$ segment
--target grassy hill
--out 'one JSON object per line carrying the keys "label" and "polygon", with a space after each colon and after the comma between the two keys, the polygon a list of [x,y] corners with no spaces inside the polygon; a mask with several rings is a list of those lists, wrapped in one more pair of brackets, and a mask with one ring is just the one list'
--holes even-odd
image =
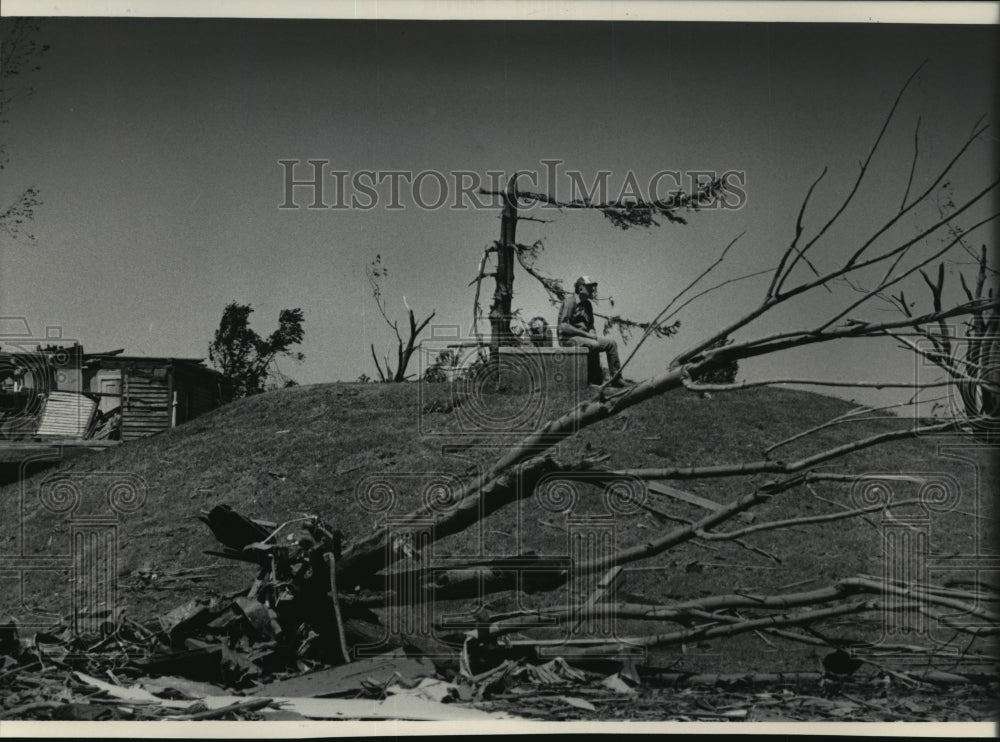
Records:
{"label": "grassy hill", "polygon": [[[236,591],[249,585],[255,569],[204,554],[219,547],[196,513],[224,503],[247,515],[277,522],[316,513],[342,530],[348,541],[377,527],[380,516],[360,507],[354,490],[377,476],[396,489],[400,514],[418,505],[427,482],[473,474],[518,438],[499,433],[504,418],[524,427],[573,401],[565,389],[538,397],[515,394],[486,395],[453,409],[445,386],[335,384],[286,389],[237,402],[168,432],[106,451],[69,460],[0,490],[0,612],[25,617],[26,610],[68,613],[71,594],[67,571],[38,571],[24,582],[24,607],[13,574],[3,572],[3,559],[69,553],[67,515],[55,514],[40,501],[55,480],[70,478],[82,497],[75,517],[106,511],[106,491],[116,481],[133,483],[146,493],[141,506],[120,518],[118,534],[119,601],[133,617],[150,618],[196,596]],[[841,400],[798,391],[755,389],[703,400],[685,391],[658,398],[584,431],[562,446],[561,456],[607,454],[610,468],[721,464],[760,459],[765,447],[847,411],[851,406]],[[841,576],[882,573],[879,515],[748,535],[746,541],[772,558],[727,542],[694,542],[628,568],[623,593],[666,601],[715,592],[817,588]],[[929,548],[937,557],[971,554],[994,546],[996,472],[986,467],[987,452],[959,441],[917,439],[871,448],[820,467],[825,471],[948,474],[961,494],[953,511],[935,515]],[[566,550],[565,516],[543,510],[531,499],[490,516],[480,532],[468,532],[440,541],[435,553],[511,555],[529,549],[548,554]],[[792,658],[798,647],[765,643],[752,635],[738,642],[685,649],[684,667],[786,667],[809,657]],[[754,511],[754,522],[831,512],[852,504],[848,485],[824,482],[786,492]],[[774,452],[771,458],[788,460],[906,424],[896,418],[834,426]],[[674,485],[723,504],[746,493],[765,476],[698,480]],[[618,545],[631,545],[677,524],[645,510],[616,520]],[[707,511],[679,501],[650,495],[649,504],[674,519],[695,519]],[[896,498],[915,498],[917,484],[895,483]],[[490,610],[506,610],[516,604],[510,595],[493,597]],[[163,578],[195,567],[209,579]],[[598,509],[599,498],[584,496],[580,509]],[[532,595],[523,604],[534,605],[560,596]],[[944,582],[962,574],[932,574]]]}

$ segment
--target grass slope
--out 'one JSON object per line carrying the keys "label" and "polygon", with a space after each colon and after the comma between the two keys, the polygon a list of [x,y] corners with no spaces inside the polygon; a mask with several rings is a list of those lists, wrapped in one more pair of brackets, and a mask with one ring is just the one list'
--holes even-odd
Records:
{"label": "grass slope", "polygon": [[[486,418],[509,418],[524,426],[573,402],[566,390],[539,397],[496,393],[450,410],[446,386],[335,384],[285,389],[235,403],[168,432],[103,452],[72,459],[0,490],[0,611],[24,619],[27,610],[67,613],[72,602],[66,571],[40,571],[24,580],[24,606],[14,574],[3,571],[2,561],[15,555],[68,554],[67,515],[50,513],[38,499],[54,479],[69,477],[83,495],[77,517],[106,509],[105,490],[124,474],[142,481],[148,496],[141,508],[121,518],[118,533],[119,600],[134,617],[149,618],[195,596],[233,591],[248,586],[255,569],[203,554],[218,545],[195,514],[223,502],[248,515],[278,522],[313,513],[335,524],[350,538],[375,529],[381,517],[358,506],[355,488],[378,477],[398,490],[397,513],[417,507],[426,482],[471,474],[518,438],[474,428]],[[562,445],[562,455],[607,453],[609,467],[655,467],[721,464],[760,459],[763,448],[848,410],[851,405],[836,399],[798,391],[755,389],[705,400],[684,391],[658,398],[586,430]],[[778,558],[779,562],[727,542],[692,543],[630,567],[622,592],[646,600],[669,600],[737,590],[811,589],[846,575],[883,572],[878,516],[752,534],[746,541]],[[874,447],[821,467],[825,471],[947,474],[958,483],[960,498],[953,511],[935,515],[930,546],[935,558],[995,550],[994,511],[995,473],[984,466],[987,452],[957,441],[945,449],[939,441],[914,440]],[[566,553],[566,515],[547,512],[532,499],[490,516],[481,529],[444,539],[435,554]],[[736,642],[666,651],[686,669],[785,668],[809,660],[796,646],[775,639],[769,644],[752,635]],[[832,512],[851,503],[849,486],[822,483],[784,493],[754,511],[754,522]],[[835,426],[774,452],[772,458],[788,460],[854,439],[901,427],[906,421],[890,419]],[[616,519],[616,538],[620,547],[640,542],[677,525],[644,511]],[[734,477],[672,484],[718,502],[728,502],[768,478]],[[215,564],[214,578],[203,582],[141,580],[138,571],[165,572]],[[696,519],[706,512],[681,502],[651,495],[649,503],[677,518]],[[584,487],[577,512],[600,510],[600,499]],[[488,608],[501,611],[516,606],[512,596],[494,596]],[[522,606],[564,599],[558,594],[526,596]],[[895,484],[896,498],[915,498],[917,485]],[[878,631],[873,623],[842,627],[842,631]],[[631,625],[621,630],[653,630],[653,625]],[[932,574],[944,582],[954,575]],[[914,507],[896,514],[918,514]]]}

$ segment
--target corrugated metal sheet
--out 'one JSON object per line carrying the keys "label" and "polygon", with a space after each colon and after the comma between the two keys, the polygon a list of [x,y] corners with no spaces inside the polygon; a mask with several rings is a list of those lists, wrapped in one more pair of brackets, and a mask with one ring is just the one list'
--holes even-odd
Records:
{"label": "corrugated metal sheet", "polygon": [[97,403],[91,398],[73,392],[53,391],[46,398],[35,435],[41,437],[70,438],[83,438],[97,409]]}

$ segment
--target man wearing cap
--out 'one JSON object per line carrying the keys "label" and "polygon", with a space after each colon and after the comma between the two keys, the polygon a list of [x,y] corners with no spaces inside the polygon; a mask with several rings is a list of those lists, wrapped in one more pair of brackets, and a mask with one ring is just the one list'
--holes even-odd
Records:
{"label": "man wearing cap", "polygon": [[[609,372],[612,380],[610,385],[617,387],[626,386],[619,376],[620,366],[616,342],[609,338],[599,338],[594,328],[593,311],[591,300],[596,297],[597,283],[587,276],[580,276],[574,284],[574,294],[566,295],[559,313],[558,324],[558,333],[560,346],[580,346],[588,348],[591,358],[599,369],[599,353],[606,353]],[[592,377],[591,381],[601,381]]]}

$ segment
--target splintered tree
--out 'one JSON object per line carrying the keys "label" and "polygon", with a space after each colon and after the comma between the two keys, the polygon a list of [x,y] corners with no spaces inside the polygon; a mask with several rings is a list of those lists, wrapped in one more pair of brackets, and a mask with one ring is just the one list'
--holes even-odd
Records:
{"label": "splintered tree", "polygon": [[[599,212],[619,229],[658,226],[657,216],[673,224],[687,224],[680,211],[697,210],[718,201],[725,187],[720,179],[713,179],[690,194],[676,192],[664,198],[646,202],[639,198],[594,203],[588,198],[562,201],[551,195],[517,189],[518,172],[510,177],[504,191],[481,189],[480,194],[501,197],[502,205],[500,239],[485,248],[476,278],[471,282],[476,288],[473,304],[473,333],[479,336],[478,323],[482,316],[482,309],[479,301],[482,281],[489,277],[496,279],[489,314],[491,333],[490,347],[492,352],[500,346],[518,344],[511,330],[515,260],[528,275],[538,280],[553,302],[561,302],[566,294],[562,279],[545,276],[534,267],[543,245],[540,240],[529,245],[516,242],[518,221],[547,222],[539,217],[520,215],[520,208],[538,204],[562,210],[591,210]],[[637,330],[663,337],[675,334],[678,324],[638,322],[615,315],[594,314],[605,320],[605,332],[616,327],[626,340],[630,332]],[[490,256],[495,256],[495,266],[492,272],[487,271]]]}
{"label": "splintered tree", "polygon": [[395,368],[393,369],[388,355],[384,355],[380,365],[374,344],[370,345],[372,358],[381,382],[404,382],[410,377],[406,372],[412,357],[417,348],[416,343],[418,337],[435,315],[434,311],[422,321],[418,322],[404,295],[403,301],[408,313],[408,335],[405,342],[400,332],[397,320],[391,319],[387,311],[382,289],[382,280],[389,274],[379,254],[366,268],[366,275],[377,307],[382,318],[394,334],[397,342]]}
{"label": "splintered tree", "polygon": [[[886,514],[887,502],[877,497],[821,514],[773,520],[753,516],[754,509],[766,502],[778,502],[820,482],[849,488],[894,477],[852,470],[850,454],[919,437],[995,438],[999,423],[997,402],[1000,391],[995,339],[1000,303],[988,286],[997,279],[984,250],[976,256],[973,282],[961,279],[964,295],[945,290],[943,262],[966,253],[971,236],[998,217],[989,207],[1000,178],[978,186],[924,226],[913,226],[988,127],[978,124],[945,164],[915,187],[913,175],[919,164],[919,149],[914,146],[910,178],[899,187],[900,205],[877,217],[869,232],[852,220],[853,245],[835,230],[848,216],[901,101],[919,68],[901,88],[852,184],[828,211],[812,203],[826,168],[805,191],[789,244],[766,271],[760,296],[743,313],[673,357],[662,372],[621,391],[604,387],[560,415],[545,421],[452,491],[446,504],[429,502],[350,544],[336,564],[339,583],[386,589],[382,572],[391,566],[397,583],[412,552],[397,534],[409,524],[423,528],[431,522],[430,542],[467,530],[520,499],[532,498],[546,479],[600,484],[636,498],[655,487],[689,500],[698,496],[661,482],[729,480],[743,492],[703,516],[657,533],[649,532],[636,543],[572,566],[573,570],[603,575],[610,584],[620,567],[658,556],[689,543],[729,542],[762,553],[749,539],[755,534]],[[754,387],[792,383],[831,388],[907,388],[918,392],[957,387],[962,403],[934,416],[893,417],[886,430],[830,445],[821,432],[874,416],[880,409],[865,407],[771,444],[757,455],[726,463],[689,462],[657,468],[613,468],[587,457],[570,459],[558,445],[585,428],[610,419],[656,396],[691,391],[736,392]],[[815,626],[841,616],[914,611],[970,640],[999,632],[1000,618],[982,592],[920,582],[858,576],[798,592],[714,594],[670,605],[619,603],[612,607],[617,617],[672,623],[677,627],[627,639],[630,645],[653,646],[726,637],[753,631],[770,632],[795,641],[831,646]],[[889,361],[871,364],[872,379],[767,378],[738,381],[717,372],[739,361],[858,340],[876,343],[881,351],[895,339],[907,354],[919,353],[944,370],[943,379],[919,379],[905,384],[878,377]],[[436,574],[417,566],[409,570],[428,596],[454,598],[523,588],[514,563],[526,554]],[[494,344],[509,335],[509,289],[518,249],[514,234],[518,198],[548,199],[545,195],[519,193],[512,178],[505,196],[496,293],[491,318]],[[481,632],[497,637],[536,620],[539,625],[569,625],[605,607],[596,598],[569,606],[480,619]],[[740,238],[735,239],[648,324],[637,346],[674,322],[679,312],[699,299],[748,276],[705,284]],[[796,301],[812,300],[827,313],[820,320],[778,331],[760,330],[761,320]],[[533,575],[534,589],[555,589],[569,582],[572,570],[553,568]],[[614,217],[650,219],[654,206],[609,207]],[[902,292],[910,282],[920,287],[921,275],[930,292],[924,307],[910,302]],[[590,640],[574,650],[583,655],[609,649]],[[806,451],[782,457],[774,454],[795,440]],[[899,651],[927,654],[924,649],[908,645]],[[562,203],[566,208],[607,208]],[[525,640],[521,644],[545,645],[545,640]],[[787,314],[800,324],[805,313]],[[638,495],[628,484],[642,483]],[[965,331],[951,324],[965,320]]]}

